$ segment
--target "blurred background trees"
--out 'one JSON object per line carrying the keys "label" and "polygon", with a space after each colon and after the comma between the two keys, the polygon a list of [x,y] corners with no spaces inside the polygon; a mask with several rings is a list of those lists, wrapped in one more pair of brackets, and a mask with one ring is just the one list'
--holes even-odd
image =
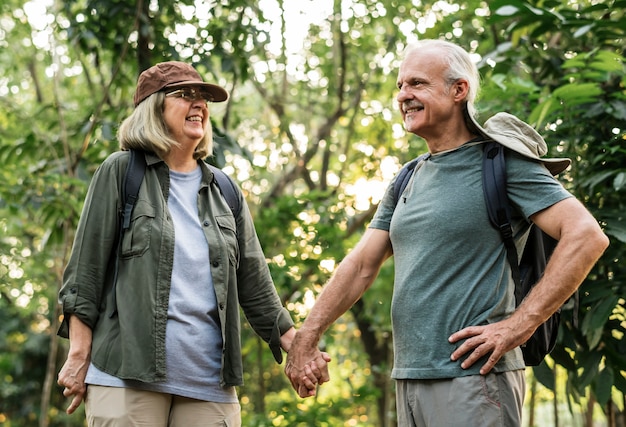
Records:
{"label": "blurred background trees", "polygon": [[[228,104],[210,106],[217,148],[212,160],[239,182],[250,204],[278,291],[297,322],[302,320],[330,274],[357,240],[372,216],[385,187],[402,164],[426,150],[423,140],[405,133],[394,101],[397,68],[405,45],[418,38],[444,38],[464,46],[475,57],[485,84],[478,103],[481,120],[504,109],[532,123],[545,136],[553,155],[572,157],[574,166],[560,179],[595,214],[612,241],[609,249],[582,286],[580,307],[564,311],[559,345],[550,359],[530,372],[524,425],[593,425],[624,426],[624,394],[626,387],[625,298],[626,83],[624,49],[626,1],[429,1],[387,0],[263,1],[80,0],[4,0],[0,6],[0,342],[0,426],[81,426],[84,418],[63,414],[67,403],[56,384],[56,375],[64,359],[67,343],[54,335],[60,321],[56,298],[89,178],[102,159],[117,149],[116,127],[130,111],[137,74],[156,62],[175,58],[193,63],[206,79],[224,85],[232,93]],[[332,382],[323,386],[315,399],[299,400],[264,345],[248,328],[243,332],[247,384],[239,390],[245,426],[395,426],[393,382],[389,378],[392,355],[389,310],[394,263],[388,262],[370,291],[326,334],[323,344],[332,357]]]}

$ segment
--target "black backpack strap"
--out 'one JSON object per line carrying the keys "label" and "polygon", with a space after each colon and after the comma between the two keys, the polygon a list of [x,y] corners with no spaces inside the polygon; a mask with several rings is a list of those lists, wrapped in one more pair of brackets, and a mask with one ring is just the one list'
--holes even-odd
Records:
{"label": "black backpack strap", "polygon": [[516,289],[520,287],[521,281],[518,260],[518,253],[513,238],[511,222],[511,210],[508,199],[506,188],[506,168],[504,154],[504,147],[495,141],[489,141],[484,148],[483,157],[483,172],[482,176],[483,184],[483,190],[490,221],[499,231],[504,242]]}
{"label": "black backpack strap", "polygon": [[230,177],[220,169],[212,165],[207,164],[213,173],[217,185],[235,217],[238,216],[241,211],[241,206],[236,185]]}
{"label": "black backpack strap", "polygon": [[122,214],[122,225],[121,232],[129,228],[133,209],[137,199],[139,190],[145,174],[146,164],[145,155],[143,151],[131,149],[130,152],[130,158],[126,170],[122,192],[122,197],[124,201],[124,208]]}
{"label": "black backpack strap", "polygon": [[138,197],[139,190],[145,174],[146,166],[145,154],[142,150],[129,149],[130,157],[126,169],[123,182],[121,195],[124,205],[120,213],[121,219],[121,223],[119,228],[118,239],[114,263],[112,300],[112,306],[109,317],[113,317],[117,312],[116,295],[116,291],[118,271],[124,233],[130,226],[132,216],[132,212]]}
{"label": "black backpack strap", "polygon": [[394,206],[397,205],[401,195],[406,187],[414,171],[416,166],[422,161],[426,160],[430,157],[430,153],[425,153],[405,164],[398,173],[394,185]]}

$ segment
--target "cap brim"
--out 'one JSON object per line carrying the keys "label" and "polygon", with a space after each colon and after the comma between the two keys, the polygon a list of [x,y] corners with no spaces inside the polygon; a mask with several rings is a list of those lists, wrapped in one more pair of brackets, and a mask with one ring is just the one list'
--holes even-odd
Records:
{"label": "cap brim", "polygon": [[228,92],[220,86],[204,82],[196,81],[184,81],[166,85],[162,90],[177,89],[182,87],[197,86],[202,87],[206,89],[212,96],[211,102],[222,102],[227,100],[229,96]]}

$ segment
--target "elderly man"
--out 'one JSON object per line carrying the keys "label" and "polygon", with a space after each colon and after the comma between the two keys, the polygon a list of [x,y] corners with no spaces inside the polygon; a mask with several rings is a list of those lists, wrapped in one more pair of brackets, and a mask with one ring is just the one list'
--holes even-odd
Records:
{"label": "elderly man", "polygon": [[[550,172],[562,170],[570,163],[567,159],[546,159],[538,157],[546,143],[531,127],[513,116],[501,113],[481,127],[475,120],[474,102],[479,86],[478,72],[466,51],[452,43],[426,39],[409,48],[399,70],[397,99],[406,130],[425,139],[431,156],[419,163],[397,206],[393,197],[396,181],[392,181],[372,221],[359,243],[342,261],[297,334],[289,351],[285,372],[301,397],[314,395],[316,385],[328,381],[327,358],[316,348],[323,332],[361,297],[374,281],[384,260],[395,255],[395,275],[391,317],[394,337],[394,364],[391,376],[397,381],[397,409],[399,426],[520,426],[524,392],[524,360],[519,348],[547,318],[557,310],[580,285],[609,243],[593,216],[555,180]],[[498,231],[490,225],[481,183],[483,147],[488,140],[496,140],[506,147],[507,192],[514,209],[512,223],[516,241],[522,243],[532,222],[559,242],[540,281],[519,307],[515,307],[514,284],[506,250]]]}

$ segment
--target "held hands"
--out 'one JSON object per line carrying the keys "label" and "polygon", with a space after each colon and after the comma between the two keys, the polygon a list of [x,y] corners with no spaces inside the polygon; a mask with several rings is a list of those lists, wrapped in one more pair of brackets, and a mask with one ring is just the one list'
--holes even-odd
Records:
{"label": "held hands", "polygon": [[331,360],[330,356],[326,353],[321,351],[314,346],[309,346],[300,342],[300,331],[296,336],[287,355],[287,359],[285,367],[285,373],[291,382],[292,386],[299,396],[303,398],[315,395],[317,386],[329,381],[328,364]]}
{"label": "held hands", "polygon": [[327,363],[331,361],[330,357],[327,353],[318,351],[319,354],[303,365],[298,365],[292,362],[288,354],[285,372],[290,381],[292,386],[299,396],[303,398],[316,395],[316,387],[330,380]]}

